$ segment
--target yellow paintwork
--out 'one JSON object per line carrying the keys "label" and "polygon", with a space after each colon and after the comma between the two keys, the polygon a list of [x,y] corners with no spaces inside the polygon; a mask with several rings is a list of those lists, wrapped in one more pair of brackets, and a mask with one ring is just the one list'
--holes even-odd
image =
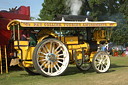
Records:
{"label": "yellow paintwork", "polygon": [[84,44],[72,45],[68,45],[68,49],[71,50],[76,50],[74,49],[78,50],[82,50],[82,48],[86,48],[84,49],[89,50],[89,47],[87,43],[85,42]]}
{"label": "yellow paintwork", "polygon": [[98,52],[96,51],[92,52],[91,52],[90,56],[90,60],[92,63],[93,56]]}
{"label": "yellow paintwork", "polygon": [[20,24],[21,23],[17,20],[12,20],[12,21],[8,23],[7,28],[9,31],[11,27],[16,24]]}
{"label": "yellow paintwork", "polygon": [[[82,48],[84,48],[85,52],[86,55],[87,53],[87,52],[89,49],[88,43],[85,42],[84,44],[74,45],[68,45],[69,53],[70,53],[70,57],[73,55],[74,57],[74,53],[73,54],[72,52],[73,49],[73,53],[74,51],[75,53],[75,49],[77,53],[76,52],[77,56],[76,54],[77,58],[78,59],[82,59]],[[70,60],[74,61],[72,59],[72,58]]]}
{"label": "yellow paintwork", "polygon": [[71,36],[73,37],[68,36],[70,37],[65,37],[65,44],[78,44],[78,35],[77,37],[73,36],[75,37]]}
{"label": "yellow paintwork", "polygon": [[76,56],[78,60],[81,60],[82,58],[82,51],[77,51]]}
{"label": "yellow paintwork", "polygon": [[54,37],[55,37],[59,36],[52,31],[53,30],[44,29],[40,31],[37,36],[37,39],[39,39],[46,35],[50,35]]}
{"label": "yellow paintwork", "polygon": [[[28,46],[29,42],[30,41],[19,41],[19,45],[23,45],[21,46],[25,45]],[[14,41],[14,46],[17,46],[18,45],[18,41]]]}
{"label": "yellow paintwork", "polygon": [[[70,52],[70,56],[72,56],[74,53],[73,54],[72,51],[73,49],[73,53],[75,50],[77,51],[77,57],[78,59],[82,59],[82,54],[79,54],[82,52],[82,48],[85,48],[85,51],[86,53],[89,48],[89,47],[87,43],[82,44],[78,44],[78,43],[79,42],[75,43],[76,44],[78,45],[72,45],[70,44],[74,44],[74,42],[76,42],[75,39],[79,37],[72,37],[74,38],[70,37],[69,39],[65,39],[65,42],[67,42],[67,44],[70,39],[74,39],[75,40],[71,42],[70,42],[68,46],[69,52]],[[23,60],[32,60],[32,57],[33,51],[35,47],[29,47],[28,44],[29,44],[28,41],[19,41],[19,47],[22,49],[23,53]],[[18,45],[17,41],[14,41],[14,47],[17,51],[18,52],[17,55],[19,58],[20,60],[21,58],[21,51],[19,50],[17,45]],[[31,61],[24,61],[23,64],[25,67],[31,67],[33,64],[33,62]],[[72,60],[72,58],[70,57],[71,59],[69,60]],[[48,48],[50,47],[48,46],[47,46]]]}
{"label": "yellow paintwork", "polygon": [[100,44],[100,41],[105,41],[107,44],[106,35],[106,31],[104,30],[95,30],[93,34],[94,41],[97,41],[97,44]]}
{"label": "yellow paintwork", "polygon": [[104,30],[97,30],[95,31],[94,32],[94,37],[95,41],[97,39],[104,39],[106,36],[106,31]]}
{"label": "yellow paintwork", "polygon": [[[17,55],[19,58],[20,60],[21,58],[21,50],[20,49],[22,49],[23,53],[23,60],[32,60],[32,58],[33,52],[35,47],[30,47],[28,46],[29,42],[27,41],[19,41],[19,44],[20,50],[18,47],[18,41],[14,41],[14,47],[17,51]],[[29,67],[33,65],[33,62],[31,61],[24,61],[23,64],[25,67]]]}
{"label": "yellow paintwork", "polygon": [[41,30],[38,34],[37,36],[38,42],[38,43],[44,39],[45,38],[49,37],[49,35],[50,35],[56,38],[57,36],[58,38],[58,35],[54,33],[54,32],[50,30],[44,29],[45,30]]}

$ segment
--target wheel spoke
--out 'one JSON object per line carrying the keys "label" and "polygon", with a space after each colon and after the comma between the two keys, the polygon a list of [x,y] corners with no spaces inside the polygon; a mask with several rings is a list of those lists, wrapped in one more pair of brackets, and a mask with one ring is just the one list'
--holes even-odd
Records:
{"label": "wheel spoke", "polygon": [[98,71],[100,67],[100,63],[97,67]]}
{"label": "wheel spoke", "polygon": [[41,67],[45,65],[44,64],[46,63],[46,61],[42,64],[41,64],[40,68],[43,68]]}
{"label": "wheel spoke", "polygon": [[39,60],[38,62],[46,61],[48,59],[41,59],[43,60]]}
{"label": "wheel spoke", "polygon": [[39,51],[39,53],[44,54],[42,55],[47,55],[44,53]]}
{"label": "wheel spoke", "polygon": [[42,56],[38,55],[38,57],[45,58],[45,56]]}
{"label": "wheel spoke", "polygon": [[49,64],[49,60],[48,63],[45,65],[43,69],[45,69]]}
{"label": "wheel spoke", "polygon": [[49,54],[50,52],[50,51],[47,46],[46,44],[45,46],[47,50]]}
{"label": "wheel spoke", "polygon": [[50,42],[50,51],[51,53],[52,46],[52,42]]}
{"label": "wheel spoke", "polygon": [[46,53],[47,53],[43,45],[42,47],[45,52]]}
{"label": "wheel spoke", "polygon": [[97,59],[94,61],[99,62],[100,62],[100,59]]}
{"label": "wheel spoke", "polygon": [[101,53],[101,58],[103,61],[103,55]]}
{"label": "wheel spoke", "polygon": [[55,52],[62,46],[59,45],[55,50],[54,52]]}
{"label": "wheel spoke", "polygon": [[103,71],[105,69],[104,64],[102,68],[103,68]]}
{"label": "wheel spoke", "polygon": [[56,63],[57,66],[60,70],[60,65],[59,67],[58,63]]}
{"label": "wheel spoke", "polygon": [[52,53],[54,53],[54,42],[53,44]]}
{"label": "wheel spoke", "polygon": [[53,62],[51,62],[51,73],[53,73]]}
{"label": "wheel spoke", "polygon": [[63,64],[63,62],[59,61],[56,62]]}
{"label": "wheel spoke", "polygon": [[107,65],[107,63],[104,63],[104,65]]}
{"label": "wheel spoke", "polygon": [[56,70],[57,71],[58,70],[55,64],[54,67]]}
{"label": "wheel spoke", "polygon": [[107,58],[106,56],[103,60],[105,60],[103,61],[107,60]]}
{"label": "wheel spoke", "polygon": [[50,63],[49,61],[48,68],[48,73],[50,73]]}
{"label": "wheel spoke", "polygon": [[96,66],[100,66],[99,62]]}
{"label": "wheel spoke", "polygon": [[56,56],[61,56],[65,54],[60,54]]}
{"label": "wheel spoke", "polygon": [[84,66],[84,68],[88,68],[90,64],[89,63],[85,63]]}
{"label": "wheel spoke", "polygon": [[58,58],[56,59],[64,60],[64,58]]}
{"label": "wheel spoke", "polygon": [[58,51],[57,52],[55,55],[57,55],[62,49],[62,48]]}
{"label": "wheel spoke", "polygon": [[104,70],[103,64],[101,64],[101,70]]}

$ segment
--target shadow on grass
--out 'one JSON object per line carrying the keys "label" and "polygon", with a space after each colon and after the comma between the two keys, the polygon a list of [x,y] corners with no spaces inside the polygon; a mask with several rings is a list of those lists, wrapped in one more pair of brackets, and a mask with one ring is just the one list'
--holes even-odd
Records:
{"label": "shadow on grass", "polygon": [[[83,73],[84,74],[92,73],[96,72],[92,67],[87,71],[80,71],[77,67],[73,66],[69,66],[66,71],[67,72],[63,72],[65,73],[60,76],[64,76],[71,75]],[[111,66],[109,70],[110,71],[108,71],[105,73],[109,73],[117,71],[114,69],[110,69],[113,68],[119,68],[128,67],[128,66],[124,65],[121,65],[111,64]],[[25,70],[17,66],[13,66],[15,67],[11,67],[9,70],[9,72],[17,71],[21,71]],[[43,76],[41,75],[31,75],[26,72],[20,75],[25,76]]]}
{"label": "shadow on grass", "polygon": [[[67,70],[62,76],[70,75],[82,73],[84,74],[97,72],[91,67],[88,71],[81,71],[74,66],[75,67],[68,67]],[[117,71],[113,69],[111,69],[112,68],[119,68],[128,67],[128,66],[124,65],[121,65],[111,64],[111,67],[110,68],[106,73],[109,73]]]}
{"label": "shadow on grass", "polygon": [[[18,66],[12,66],[10,67],[9,65],[8,69],[9,73],[12,72],[17,71],[21,71],[25,70],[21,68],[17,65]],[[6,71],[6,67],[3,67],[3,72]]]}
{"label": "shadow on grass", "polygon": [[62,76],[72,75],[77,74],[84,73],[82,74],[93,73],[95,72],[92,67],[88,70],[86,71],[82,71],[77,68],[78,67],[72,66],[74,67],[68,67],[66,71]]}
{"label": "shadow on grass", "polygon": [[[89,70],[85,71],[81,71],[75,67],[69,67],[67,70],[62,76],[72,75],[81,73],[85,74],[92,73],[96,73],[96,71],[91,67]],[[116,70],[112,70],[110,69],[105,73],[110,73],[115,71]],[[99,72],[99,74],[100,74],[100,73]]]}
{"label": "shadow on grass", "polygon": [[43,76],[40,74],[34,74],[32,75],[26,72],[27,73],[21,74],[19,75],[27,77],[32,76]]}
{"label": "shadow on grass", "polygon": [[128,67],[127,65],[121,65],[111,64],[111,67],[109,68],[117,68]]}

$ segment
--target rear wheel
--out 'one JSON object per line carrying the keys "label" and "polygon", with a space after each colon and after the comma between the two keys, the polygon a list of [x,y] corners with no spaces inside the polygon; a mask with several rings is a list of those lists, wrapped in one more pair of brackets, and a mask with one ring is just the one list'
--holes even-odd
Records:
{"label": "rear wheel", "polygon": [[103,73],[108,71],[110,66],[110,60],[109,55],[105,52],[99,51],[101,52],[97,52],[94,56],[93,58],[92,65],[93,67],[96,72]]}
{"label": "rear wheel", "polygon": [[57,76],[62,74],[66,69],[69,63],[69,53],[67,47],[59,40],[52,38],[48,38],[50,39],[46,39],[42,41],[35,47],[33,55],[33,63],[36,70],[41,74],[45,76]]}
{"label": "rear wheel", "polygon": [[80,65],[77,65],[76,63],[77,68],[82,71],[88,71],[91,67],[91,62],[87,61],[86,61]]}
{"label": "rear wheel", "polygon": [[[90,59],[88,55],[83,55],[85,56],[81,59],[79,59],[78,60],[77,55],[82,52],[77,52],[76,55],[75,59],[76,63],[76,67],[80,70],[82,71],[86,71],[90,69],[91,68],[91,64]],[[83,60],[83,58],[84,58],[84,59]]]}

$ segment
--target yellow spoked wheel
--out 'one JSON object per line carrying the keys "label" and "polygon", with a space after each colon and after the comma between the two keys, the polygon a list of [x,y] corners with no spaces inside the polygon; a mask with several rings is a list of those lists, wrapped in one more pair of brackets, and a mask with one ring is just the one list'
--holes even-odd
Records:
{"label": "yellow spoked wheel", "polygon": [[59,40],[52,38],[48,38],[50,39],[46,39],[40,42],[35,48],[33,55],[33,64],[36,70],[41,74],[45,76],[57,76],[62,74],[66,69],[69,63],[69,53],[67,47]]}

